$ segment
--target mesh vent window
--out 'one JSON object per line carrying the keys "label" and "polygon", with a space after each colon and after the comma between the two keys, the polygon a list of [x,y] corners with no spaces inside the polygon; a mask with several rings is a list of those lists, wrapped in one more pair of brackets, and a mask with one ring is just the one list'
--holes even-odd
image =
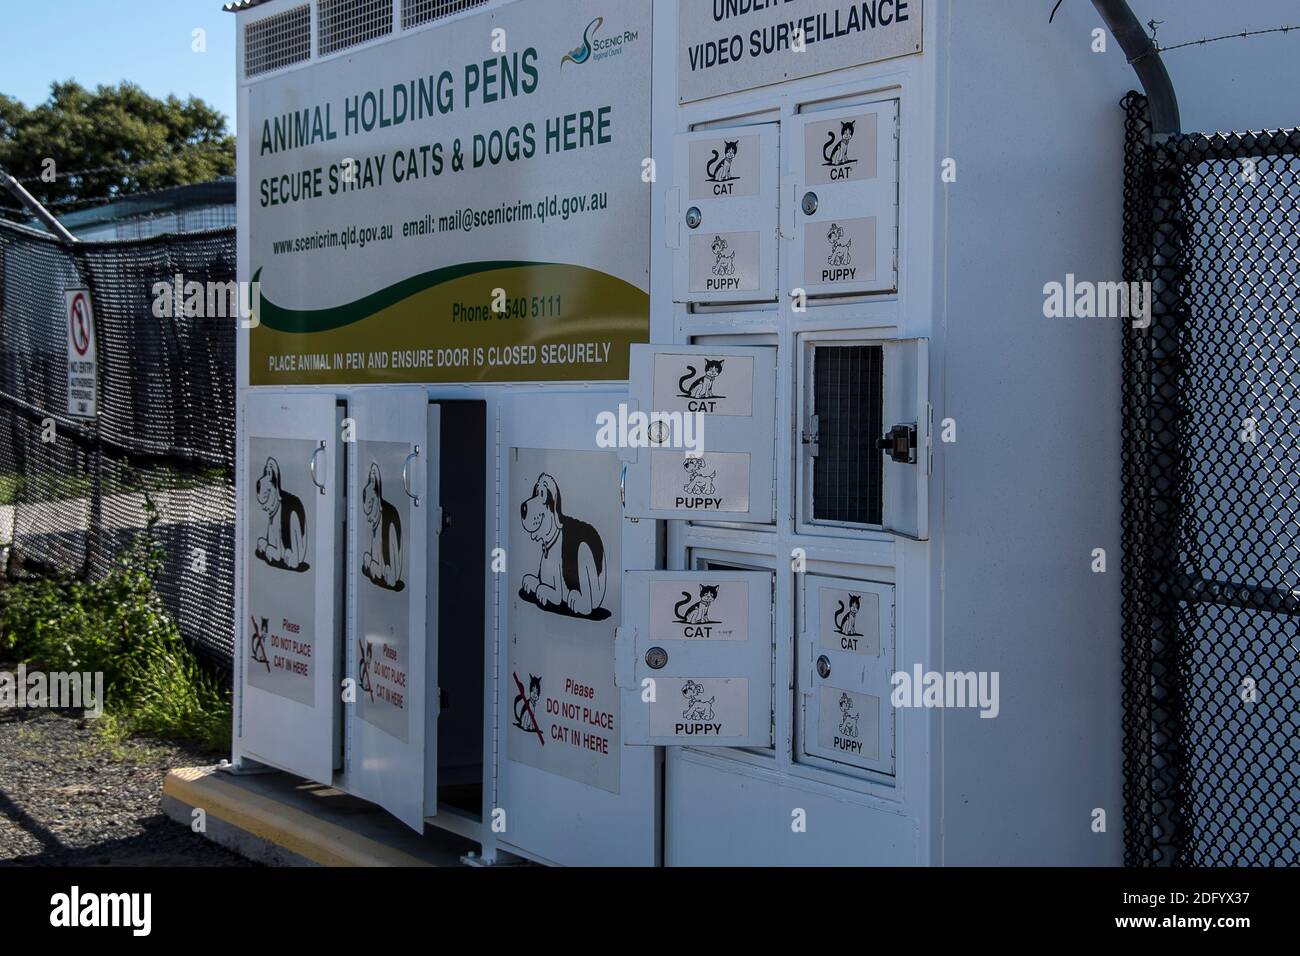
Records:
{"label": "mesh vent window", "polygon": [[251,77],[310,59],[310,5],[303,5],[273,16],[250,23],[245,27],[245,77]]}
{"label": "mesh vent window", "polygon": [[391,33],[393,29],[393,6],[391,0],[318,0],[318,52],[322,56],[363,43]]}
{"label": "mesh vent window", "polygon": [[813,460],[812,491],[813,518],[817,521],[880,526],[883,512],[882,452],[874,445],[883,432],[883,347],[859,345],[853,346],[819,346],[814,349],[813,412],[817,417],[818,453]]}
{"label": "mesh vent window", "polygon": [[407,29],[486,4],[489,0],[402,0],[402,28]]}

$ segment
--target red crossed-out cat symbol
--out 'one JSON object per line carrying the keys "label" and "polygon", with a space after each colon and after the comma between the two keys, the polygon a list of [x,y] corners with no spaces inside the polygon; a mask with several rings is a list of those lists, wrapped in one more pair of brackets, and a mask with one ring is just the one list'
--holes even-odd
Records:
{"label": "red crossed-out cat symbol", "polygon": [[253,627],[252,642],[252,652],[251,657],[253,661],[264,663],[269,673],[271,669],[264,642],[266,633],[269,629],[267,618],[263,617],[260,629],[256,618],[250,618]]}
{"label": "red crossed-out cat symbol", "polygon": [[533,722],[533,732],[537,735],[542,746],[544,746],[545,742],[544,737],[540,729],[540,723],[537,719],[530,702],[528,695],[517,674],[511,673],[522,700],[522,704]]}

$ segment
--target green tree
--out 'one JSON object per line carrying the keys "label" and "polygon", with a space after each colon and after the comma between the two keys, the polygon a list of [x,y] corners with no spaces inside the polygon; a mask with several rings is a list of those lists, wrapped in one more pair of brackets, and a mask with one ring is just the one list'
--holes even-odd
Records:
{"label": "green tree", "polygon": [[[235,139],[227,130],[226,117],[198,98],[155,98],[130,82],[88,90],[74,81],[52,84],[49,100],[30,109],[13,99],[0,94],[0,166],[18,179],[35,196],[57,214],[136,193],[234,175],[235,167]],[[54,160],[52,180],[48,159]]]}

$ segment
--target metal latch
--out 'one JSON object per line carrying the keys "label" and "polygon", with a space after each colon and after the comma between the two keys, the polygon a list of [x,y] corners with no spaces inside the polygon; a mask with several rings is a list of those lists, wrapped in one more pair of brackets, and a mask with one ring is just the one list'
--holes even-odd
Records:
{"label": "metal latch", "polygon": [[807,430],[802,432],[800,438],[802,444],[808,447],[808,454],[812,457],[818,457],[820,452],[819,443],[819,437],[820,425],[819,416],[815,414],[810,416],[809,424]]}
{"label": "metal latch", "polygon": [[899,424],[892,427],[885,436],[877,440],[876,447],[886,452],[893,461],[906,464],[915,464],[917,460],[917,428],[915,424]]}

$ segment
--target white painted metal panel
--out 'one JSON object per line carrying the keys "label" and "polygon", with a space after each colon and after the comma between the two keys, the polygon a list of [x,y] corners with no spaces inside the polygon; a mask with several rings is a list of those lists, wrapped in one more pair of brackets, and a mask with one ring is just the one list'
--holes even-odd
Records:
{"label": "white painted metal panel", "polygon": [[883,475],[883,524],[885,529],[919,540],[929,538],[929,476],[931,467],[932,413],[929,399],[927,339],[904,339],[884,342],[883,424],[886,431],[897,425],[906,425],[915,427],[915,462],[897,461],[888,454],[884,454]]}
{"label": "white painted metal panel", "polygon": [[240,752],[256,760],[329,785],[339,761],[340,630],[335,601],[339,580],[335,521],[341,500],[341,457],[334,396],[258,392],[245,395],[245,425],[240,466],[243,471],[244,513],[250,526],[242,537],[244,553],[240,555],[242,601],[237,668],[241,687]]}
{"label": "white painted metal panel", "polygon": [[770,573],[727,571],[629,571],[625,573],[623,624],[617,637],[616,665],[624,703],[623,739],[626,743],[643,745],[744,746],[771,747],[772,580]]}
{"label": "white painted metal panel", "polygon": [[422,832],[425,816],[436,811],[436,788],[426,795],[426,766],[436,768],[437,656],[437,614],[427,614],[429,588],[436,592],[438,505],[439,409],[429,404],[424,389],[416,387],[362,392],[351,405],[355,431],[348,463],[349,539],[348,566],[349,606],[348,675],[354,682],[347,709],[348,791],[383,806],[414,829]]}
{"label": "white painted metal panel", "polygon": [[778,124],[762,124],[678,135],[675,140],[676,197],[679,226],[675,270],[675,301],[710,304],[775,301],[777,294],[779,177]]}

